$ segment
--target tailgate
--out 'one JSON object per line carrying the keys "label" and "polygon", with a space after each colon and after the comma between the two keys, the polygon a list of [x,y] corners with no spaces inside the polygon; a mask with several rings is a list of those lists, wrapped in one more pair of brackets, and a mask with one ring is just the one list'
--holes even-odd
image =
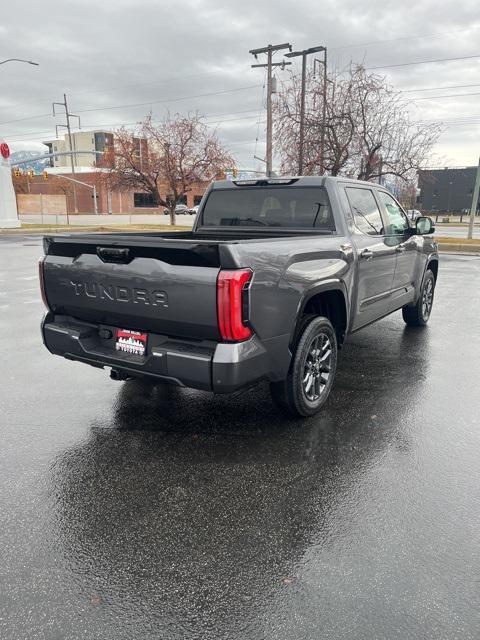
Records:
{"label": "tailgate", "polygon": [[97,237],[91,236],[89,241],[50,239],[45,242],[48,252],[44,264],[45,293],[50,307],[54,313],[67,315],[90,322],[146,331],[173,336],[219,340],[216,304],[216,282],[220,266],[217,246],[183,241],[150,243],[109,241],[107,236]]}

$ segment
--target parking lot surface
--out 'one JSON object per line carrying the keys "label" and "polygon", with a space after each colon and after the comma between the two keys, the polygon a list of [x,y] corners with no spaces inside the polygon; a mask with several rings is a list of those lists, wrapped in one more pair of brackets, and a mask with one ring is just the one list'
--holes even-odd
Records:
{"label": "parking lot surface", "polygon": [[442,256],[433,316],[426,330],[406,329],[399,312],[351,337],[340,353],[337,379],[330,399],[319,417],[301,421],[284,418],[271,404],[266,385],[224,398],[193,391],[110,381],[106,372],[49,355],[41,343],[39,323],[42,312],[35,271],[42,247],[37,236],[0,238],[0,326],[1,330],[0,461],[0,636],[3,640],[58,639],[324,639],[478,639],[480,635],[480,391],[480,257]]}

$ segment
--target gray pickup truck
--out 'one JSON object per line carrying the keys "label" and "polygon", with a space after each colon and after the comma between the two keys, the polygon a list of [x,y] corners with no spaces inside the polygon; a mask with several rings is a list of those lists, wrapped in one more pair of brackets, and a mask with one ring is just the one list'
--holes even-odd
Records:
{"label": "gray pickup truck", "polygon": [[44,237],[44,256],[40,262],[40,281],[47,312],[42,323],[43,340],[49,352],[100,368],[109,367],[114,380],[138,377],[225,394],[262,380],[269,381],[274,402],[289,412],[304,417],[316,413],[329,396],[337,365],[337,351],[349,334],[401,308],[406,324],[423,327],[429,319],[438,271],[438,257],[431,218],[418,217],[414,224],[391,194],[379,185],[334,177],[289,177],[281,178],[213,182],[204,196],[192,232],[67,235]]}

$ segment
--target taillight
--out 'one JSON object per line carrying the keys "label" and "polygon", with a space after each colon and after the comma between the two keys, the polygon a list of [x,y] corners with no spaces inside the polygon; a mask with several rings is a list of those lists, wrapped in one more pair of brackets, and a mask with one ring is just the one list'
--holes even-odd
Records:
{"label": "taillight", "polygon": [[230,341],[241,341],[249,338],[252,334],[252,330],[246,323],[248,320],[248,284],[252,276],[252,271],[249,269],[220,271],[217,280],[217,304],[218,322],[219,330],[223,340]]}
{"label": "taillight", "polygon": [[45,287],[44,270],[44,263],[45,257],[41,257],[38,264],[39,272],[39,277],[40,289],[42,300],[44,304],[47,308],[48,309],[50,308],[46,297]]}

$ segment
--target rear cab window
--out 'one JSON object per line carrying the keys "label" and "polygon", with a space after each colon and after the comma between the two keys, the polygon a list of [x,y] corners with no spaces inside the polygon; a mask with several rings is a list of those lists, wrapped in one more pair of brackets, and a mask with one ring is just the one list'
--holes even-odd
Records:
{"label": "rear cab window", "polygon": [[202,210],[202,227],[213,227],[238,226],[245,227],[268,227],[302,229],[313,229],[331,233],[335,233],[335,224],[329,199],[325,187],[273,186],[245,186],[222,189],[212,189]]}

